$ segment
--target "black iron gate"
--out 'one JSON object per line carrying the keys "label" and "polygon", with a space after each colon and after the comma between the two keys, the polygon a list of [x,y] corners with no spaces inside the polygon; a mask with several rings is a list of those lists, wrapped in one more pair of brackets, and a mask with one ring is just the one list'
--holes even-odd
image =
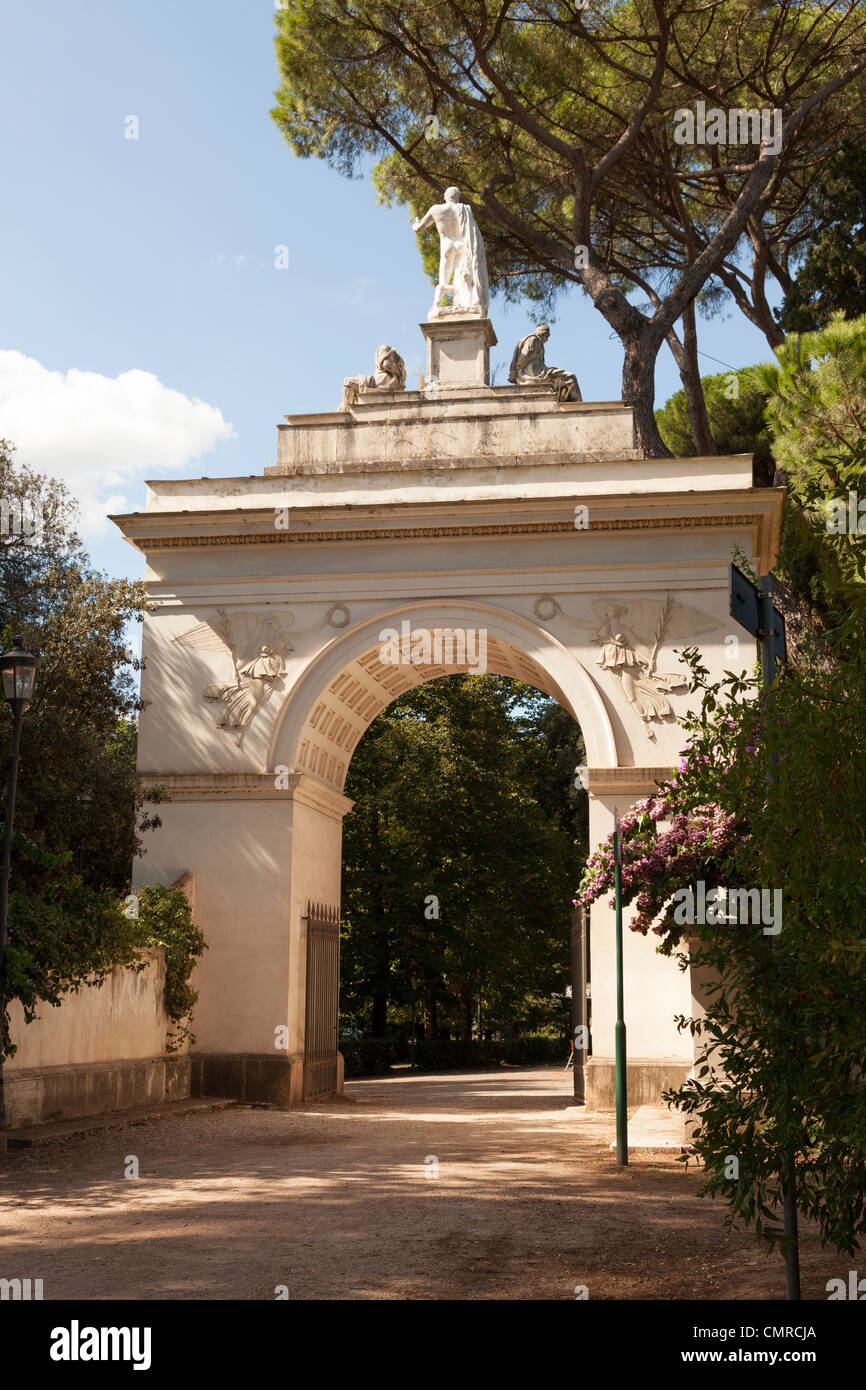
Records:
{"label": "black iron gate", "polygon": [[335,1093],[337,1088],[337,1043],[339,996],[339,948],[340,940],[339,909],[309,902],[306,915],[306,1011],[303,1086],[303,1099]]}

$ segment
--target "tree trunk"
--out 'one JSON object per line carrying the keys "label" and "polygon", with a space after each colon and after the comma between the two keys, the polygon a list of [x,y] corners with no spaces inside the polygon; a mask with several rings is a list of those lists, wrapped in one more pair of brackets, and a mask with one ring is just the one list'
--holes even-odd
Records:
{"label": "tree trunk", "polygon": [[636,446],[645,458],[668,458],[672,455],[661,437],[655,418],[654,409],[655,384],[654,380],[655,366],[660,346],[660,338],[643,330],[622,337],[624,352],[622,383],[622,402],[631,407],[634,415]]}
{"label": "tree trunk", "polygon": [[462,993],[460,999],[461,1041],[467,1042],[471,1042],[472,1038],[473,1010],[472,1006],[473,1002],[471,993]]}
{"label": "tree trunk", "polygon": [[683,315],[683,342],[681,343],[672,329],[668,336],[667,341],[675,358],[686,395],[692,436],[698,456],[716,455],[717,451],[711,432],[707,409],[700,378],[694,300]]}
{"label": "tree trunk", "polygon": [[[384,1038],[387,1026],[388,991],[382,985],[389,979],[390,965],[389,923],[386,913],[383,880],[376,876],[371,886],[371,899],[374,910],[375,936],[374,976],[372,980],[372,1033],[374,1038]],[[371,857],[375,854],[375,861],[381,870],[382,856],[378,807],[373,805],[371,819]]]}
{"label": "tree trunk", "polygon": [[388,997],[386,992],[374,992],[372,1007],[372,1035],[376,1038],[384,1038],[387,1025],[387,1013]]}
{"label": "tree trunk", "polygon": [[424,1040],[432,1040],[436,1038],[438,1030],[438,1021],[437,1002],[435,994],[431,992],[425,997],[424,1006]]}
{"label": "tree trunk", "polygon": [[719,269],[719,278],[732,295],[737,305],[746,318],[764,334],[770,347],[774,350],[785,341],[785,333],[775,321],[763,293],[757,294],[753,285],[754,302],[750,300],[738,277],[734,273]]}
{"label": "tree trunk", "polygon": [[754,246],[752,285],[752,299],[759,325],[767,338],[770,347],[774,350],[785,342],[785,334],[775,320],[766,298],[766,278],[769,250],[765,237],[761,233],[760,223],[753,218],[750,221],[750,233]]}

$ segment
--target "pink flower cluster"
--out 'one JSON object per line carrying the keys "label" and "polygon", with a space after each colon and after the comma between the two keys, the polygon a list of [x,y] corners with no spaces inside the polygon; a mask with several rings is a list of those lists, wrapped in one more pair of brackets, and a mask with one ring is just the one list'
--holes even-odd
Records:
{"label": "pink flower cluster", "polygon": [[[712,804],[699,806],[688,812],[674,809],[670,791],[663,792],[636,803],[620,822],[622,845],[622,889],[624,903],[636,902],[637,914],[631,924],[631,930],[643,932],[652,929],[660,935],[664,929],[652,924],[674,887],[695,880],[707,860],[722,855],[736,843],[738,835],[737,817]],[[613,887],[615,880],[614,837],[612,833],[587,862],[576,901],[585,908]],[[657,821],[670,818],[670,828],[659,833]],[[685,758],[680,765],[680,771],[687,771]],[[671,791],[677,789],[674,778],[669,785]]]}

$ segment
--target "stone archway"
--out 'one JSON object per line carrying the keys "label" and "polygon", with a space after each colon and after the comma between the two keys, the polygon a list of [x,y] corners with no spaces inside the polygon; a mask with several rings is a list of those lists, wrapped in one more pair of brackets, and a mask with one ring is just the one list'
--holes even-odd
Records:
{"label": "stone archway", "polygon": [[[350,804],[342,795],[352,753],[364,732],[389,703],[414,686],[443,676],[474,669],[470,661],[389,663],[381,658],[385,633],[411,627],[412,632],[471,631],[483,633],[486,671],[522,680],[556,699],[581,723],[591,763],[599,767],[615,767],[616,748],[610,721],[599,694],[579,662],[567,649],[537,626],[493,607],[464,603],[402,605],[340,635],[313,661],[288,696],[275,729],[268,761],[275,780],[292,793],[290,942],[289,955],[298,965],[290,974],[289,1037],[291,1059],[303,1058],[310,1069],[309,1038],[311,1026],[321,1033],[322,1023],[313,1006],[310,978],[310,904],[339,905],[342,866],[341,823]],[[337,986],[318,998],[315,1007],[337,1013]],[[306,796],[314,778],[318,797]],[[294,1079],[291,1094],[308,1083]]]}
{"label": "stone archway", "polygon": [[616,766],[616,747],[611,722],[598,691],[579,661],[559,641],[536,624],[517,618],[514,614],[485,605],[451,601],[398,606],[383,612],[334,640],[309,667],[287,698],[268,753],[269,766],[312,772],[342,792],[350,754],[362,733],[389,702],[415,685],[448,673],[473,670],[470,662],[450,661],[447,666],[421,663],[387,665],[379,659],[383,632],[409,622],[413,630],[458,629],[483,630],[486,636],[486,670],[530,683],[560,702],[582,725],[590,765],[600,768]]}
{"label": "stone archway", "polygon": [[[334,414],[289,417],[279,428],[278,464],[260,477],[151,482],[146,512],[115,518],[129,541],[146,554],[154,611],[145,618],[139,769],[145,781],[165,785],[172,797],[136,871],[138,881],[194,876],[196,917],[210,946],[199,967],[193,1083],[200,1092],[297,1103],[302,1097],[305,1017],[304,914],[311,902],[331,909],[339,903],[341,826],[350,805],[342,791],[352,747],[371,719],[409,683],[440,671],[381,670],[375,654],[384,628],[484,628],[494,669],[529,680],[561,701],[579,720],[587,744],[591,842],[598,843],[612,828],[613,810],[649,793],[676,763],[682,739],[675,720],[689,705],[677,647],[698,641],[712,676],[732,666],[726,573],[734,544],[767,573],[778,545],[783,493],[753,487],[750,457],[644,460],[636,454],[631,412],[618,402],[562,403],[543,385],[489,386],[484,351],[466,355],[464,337],[489,337],[487,321],[447,321],[455,378],[447,381],[448,352],[442,357],[435,391],[371,388]],[[650,941],[627,934],[625,957],[630,1098],[651,1100],[688,1070],[691,1052],[672,1021],[691,1006],[687,981]],[[612,913],[600,902],[593,910],[593,1059],[590,1100],[605,1103],[612,1093],[614,998]],[[756,650],[740,636],[740,668],[752,666]]]}

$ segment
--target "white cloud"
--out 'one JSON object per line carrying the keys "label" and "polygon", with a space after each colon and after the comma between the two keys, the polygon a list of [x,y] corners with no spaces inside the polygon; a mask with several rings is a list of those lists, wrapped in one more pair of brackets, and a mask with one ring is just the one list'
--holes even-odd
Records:
{"label": "white cloud", "polygon": [[89,537],[107,530],[106,513],[133,508],[128,488],[145,477],[160,477],[193,464],[201,455],[212,451],[220,440],[236,438],[236,433],[218,408],[166,386],[153,374],[135,368],[114,378],[73,368],[65,372],[49,370],[38,361],[14,350],[0,350],[0,434],[17,446],[17,458],[37,470],[63,479],[81,504],[81,530]]}

